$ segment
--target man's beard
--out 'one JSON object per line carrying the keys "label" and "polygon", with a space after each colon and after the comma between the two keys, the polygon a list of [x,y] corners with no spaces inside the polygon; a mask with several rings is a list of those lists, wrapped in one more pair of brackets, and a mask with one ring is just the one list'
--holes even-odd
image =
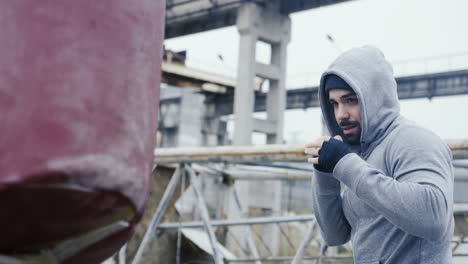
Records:
{"label": "man's beard", "polygon": [[[356,145],[360,144],[361,128],[360,122],[356,121],[355,121],[344,120],[340,122],[339,125],[342,130],[345,137],[345,141],[350,144],[355,145]],[[348,134],[344,134],[344,128],[346,127],[350,127],[354,128],[355,126],[356,130],[352,133]]]}

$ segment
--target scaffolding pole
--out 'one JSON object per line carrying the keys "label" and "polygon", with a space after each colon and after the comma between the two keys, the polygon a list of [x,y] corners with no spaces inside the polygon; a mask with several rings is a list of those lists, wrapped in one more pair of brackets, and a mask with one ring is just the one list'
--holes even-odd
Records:
{"label": "scaffolding pole", "polygon": [[[251,162],[260,162],[267,163],[277,161],[301,161],[305,162],[306,158],[304,151],[305,145],[274,145],[252,146],[232,146],[210,147],[180,148],[159,148],[154,151],[155,159],[155,163],[159,164],[170,163],[193,163],[216,162],[244,163]],[[459,159],[468,158],[468,139],[454,139],[445,141],[452,151],[454,159]]]}
{"label": "scaffolding pole", "polygon": [[[247,226],[246,225],[245,230],[247,234],[247,243],[252,256],[255,258],[260,258],[257,248],[253,239],[252,231],[250,227],[251,226]],[[242,205],[240,202],[240,201],[237,196],[238,196],[237,192],[235,188],[232,188],[232,193],[235,198],[235,201],[237,206],[240,211],[241,213],[242,211]],[[262,264],[261,261],[255,261],[255,264]]]}
{"label": "scaffolding pole", "polygon": [[[284,262],[293,260],[295,258],[292,256],[282,256],[278,257],[267,257],[256,259],[252,258],[248,259],[226,259],[227,264],[228,263],[250,263],[258,260],[266,262]],[[352,261],[354,257],[350,256],[306,256],[301,259],[306,260],[316,260],[320,259],[333,260],[347,260]],[[461,255],[463,254],[458,254]]]}
{"label": "scaffolding pole", "polygon": [[126,264],[126,253],[128,244],[126,244],[119,250],[118,255],[118,264]]}
{"label": "scaffolding pole", "polygon": [[179,148],[159,148],[155,150],[155,162],[159,164],[168,163],[182,163],[205,162],[224,162],[237,163],[252,162],[256,161],[261,162],[265,162],[291,160],[297,160],[304,161],[306,156],[304,152],[304,145],[266,145],[264,146],[231,146],[209,147]]}
{"label": "scaffolding pole", "polygon": [[185,169],[188,173],[190,180],[192,186],[196,197],[198,206],[200,210],[201,216],[203,221],[203,225],[208,235],[209,241],[213,251],[213,259],[216,264],[224,264],[223,257],[218,247],[218,243],[213,230],[210,221],[208,211],[206,205],[199,188],[195,173],[189,165],[184,165]]}
{"label": "scaffolding pole", "polygon": [[170,200],[172,197],[181,176],[180,166],[178,166],[175,171],[166,189],[150,224],[146,231],[146,232],[142,241],[132,262],[132,264],[139,264],[143,255],[144,250],[151,239],[154,235],[154,233],[160,221],[166,210]]}
{"label": "scaffolding pole", "polygon": [[[268,224],[276,223],[299,222],[305,222],[314,220],[315,218],[313,214],[308,214],[306,215],[293,216],[271,217],[260,217],[240,219],[214,220],[210,221],[212,226],[232,226],[245,225]],[[203,222],[197,221],[192,222],[172,223],[163,223],[158,226],[158,229],[167,230],[171,229],[184,228],[199,228],[204,226]]]}
{"label": "scaffolding pole", "polygon": [[227,177],[231,180],[300,180],[311,180],[313,173],[313,171],[294,169],[273,169],[269,168],[262,171],[258,169],[253,169],[245,167],[237,168],[232,168],[226,169],[222,171],[214,171],[213,169],[194,164],[193,166],[194,170],[205,174],[212,177]]}
{"label": "scaffolding pole", "polygon": [[309,245],[313,237],[313,233],[316,222],[315,220],[314,220],[308,229],[307,233],[302,242],[298,250],[297,250],[293,260],[291,263],[292,264],[301,264],[305,253],[305,251]]}

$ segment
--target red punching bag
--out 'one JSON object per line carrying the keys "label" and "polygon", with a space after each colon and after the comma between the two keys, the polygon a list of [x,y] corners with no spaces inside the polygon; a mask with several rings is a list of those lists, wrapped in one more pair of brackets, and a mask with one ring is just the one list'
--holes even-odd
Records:
{"label": "red punching bag", "polygon": [[18,257],[46,253],[60,263],[99,263],[117,251],[129,238],[143,210],[148,193],[156,129],[165,5],[163,0],[0,0],[0,158],[0,255]]}

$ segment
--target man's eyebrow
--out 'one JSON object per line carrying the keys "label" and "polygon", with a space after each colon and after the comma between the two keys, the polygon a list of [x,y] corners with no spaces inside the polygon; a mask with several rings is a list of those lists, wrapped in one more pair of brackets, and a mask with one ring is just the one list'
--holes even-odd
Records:
{"label": "man's eyebrow", "polygon": [[357,96],[356,93],[352,92],[348,93],[344,95],[341,96],[340,99],[345,99],[349,97]]}

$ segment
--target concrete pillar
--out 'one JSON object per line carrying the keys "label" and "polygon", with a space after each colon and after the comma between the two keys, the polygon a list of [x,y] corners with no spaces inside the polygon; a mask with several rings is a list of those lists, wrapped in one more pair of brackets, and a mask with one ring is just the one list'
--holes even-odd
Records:
{"label": "concrete pillar", "polygon": [[191,88],[179,88],[167,87],[161,90],[161,97],[164,99],[173,99],[173,102],[163,104],[160,109],[161,115],[159,127],[163,135],[161,145],[163,147],[186,147],[226,145],[226,121],[221,120],[220,116],[216,111],[214,102],[207,100],[207,96],[203,94],[194,92]]}
{"label": "concrete pillar", "polygon": [[270,80],[270,88],[267,97],[267,120],[275,125],[275,133],[267,133],[267,144],[283,144],[284,114],[286,108],[286,69],[287,47],[289,40],[289,33],[290,23],[287,23],[288,30],[285,34],[284,38],[279,42],[272,45],[271,65],[278,69],[278,79],[274,79]]}
{"label": "concrete pillar", "polygon": [[[251,138],[253,131],[267,133],[267,144],[282,143],[283,139],[283,118],[286,107],[286,92],[285,87],[287,47],[290,40],[290,33],[291,23],[288,16],[279,13],[279,1],[274,1],[263,9],[252,3],[246,4],[239,9],[237,24],[240,35],[238,70],[234,101],[234,145],[246,145],[251,144]],[[253,119],[254,105],[255,76],[269,80],[270,88],[267,97],[267,120]],[[259,40],[271,45],[271,59],[270,64],[261,63],[256,61],[256,45]]]}
{"label": "concrete pillar", "polygon": [[[237,25],[240,36],[239,55],[237,77],[234,100],[234,132],[233,141],[234,145],[251,145],[253,131],[267,134],[267,144],[281,144],[283,140],[283,119],[286,103],[285,79],[286,75],[286,52],[290,37],[290,18],[279,12],[279,1],[270,1],[268,6],[261,7],[253,3],[248,3],[242,6],[239,10],[237,21]],[[229,217],[248,216],[250,207],[265,209],[275,215],[279,214],[281,207],[281,183],[263,181],[258,183],[237,182],[234,187],[239,195],[239,200],[243,207],[241,213],[234,209],[234,202],[228,202],[227,213]],[[253,118],[254,108],[255,76],[268,80],[270,84],[267,100],[267,118],[263,120]],[[268,242],[271,253],[276,254],[278,249],[279,239],[277,227],[273,225],[261,230],[264,240]],[[259,40],[271,45],[271,59],[270,64],[261,63],[256,61],[256,45]],[[274,190],[266,203],[250,192],[259,189]],[[237,229],[236,233],[241,231]]]}
{"label": "concrete pillar", "polygon": [[247,3],[239,9],[237,21],[238,30],[240,34],[239,54],[236,85],[234,99],[234,126],[233,145],[250,145],[253,129],[253,120],[252,116],[254,111],[255,67],[256,44],[258,39],[257,30],[258,21],[260,20],[260,9],[255,3]]}
{"label": "concrete pillar", "polygon": [[180,114],[178,126],[178,140],[177,147],[194,147],[202,145],[202,130],[204,123],[204,116],[205,112],[204,103],[205,96],[203,94],[195,93],[189,89],[186,89],[182,94],[181,99],[180,110],[179,114]]}
{"label": "concrete pillar", "polygon": [[[248,145],[252,144],[254,103],[256,51],[256,45],[258,40],[257,27],[260,16],[261,9],[255,3],[247,3],[238,10],[237,27],[240,35],[237,76],[234,98],[234,126],[233,145]],[[225,208],[228,218],[240,218],[248,216],[249,202],[249,182],[237,182],[228,190],[225,202]],[[248,234],[248,230],[244,227],[234,227],[229,229],[229,234],[226,240],[227,246],[238,256],[244,256],[244,250],[237,248],[237,244],[244,249],[247,249],[248,242],[247,238]],[[233,197],[235,192],[238,197]]]}
{"label": "concrete pillar", "polygon": [[217,112],[216,105],[214,100],[210,100],[210,96],[206,96],[204,103],[205,113],[203,122],[202,133],[202,138],[203,146],[213,146],[226,145],[228,140],[227,133],[227,122],[221,118],[221,115]]}
{"label": "concrete pillar", "polygon": [[159,128],[162,133],[162,138],[161,147],[193,147],[202,145],[202,131],[205,111],[204,104],[205,96],[202,94],[194,93],[191,88],[181,88],[167,87],[161,90],[161,98],[166,99],[170,99],[174,102],[163,104],[160,109],[161,116],[160,117]]}
{"label": "concrete pillar", "polygon": [[[239,55],[236,86],[234,100],[234,134],[233,141],[234,145],[250,145],[253,131],[267,133],[267,144],[282,143],[283,139],[283,117],[286,106],[286,92],[285,88],[286,70],[287,46],[290,40],[290,29],[291,25],[290,18],[279,13],[279,1],[270,1],[274,3],[262,8],[253,3],[244,4],[239,10],[237,25],[240,36]],[[254,106],[255,76],[269,80],[270,88],[267,97],[267,120],[258,120],[253,118]],[[256,45],[259,40],[271,45],[271,59],[270,64],[256,62]]]}

